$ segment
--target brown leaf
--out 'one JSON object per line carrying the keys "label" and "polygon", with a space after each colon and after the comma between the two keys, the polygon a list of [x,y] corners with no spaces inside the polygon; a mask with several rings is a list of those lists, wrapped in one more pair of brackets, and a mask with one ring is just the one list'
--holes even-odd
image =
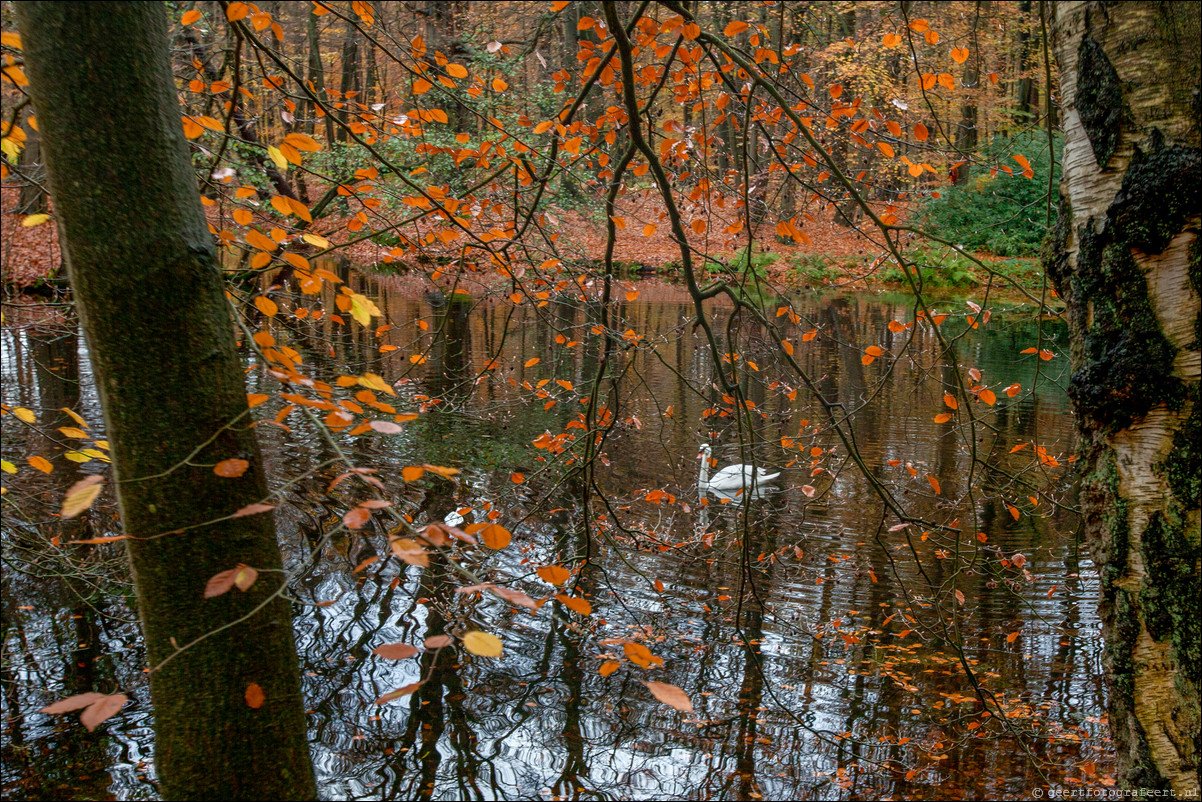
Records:
{"label": "brown leaf", "polygon": [[80,716],[80,720],[89,732],[94,731],[99,725],[119,712],[128,699],[123,693],[104,696],[87,707]]}
{"label": "brown leaf", "polygon": [[232,517],[237,518],[266,512],[274,509],[275,505],[256,503],[245,506],[234,513]]}
{"label": "brown leaf", "polygon": [[409,658],[421,653],[420,649],[412,645],[403,643],[394,643],[390,644],[384,644],[373,649],[372,653],[383,658],[393,660],[401,660]]}
{"label": "brown leaf", "polygon": [[225,478],[236,478],[242,476],[249,467],[249,461],[238,458],[232,458],[219,462],[214,468],[214,473],[219,476]]}
{"label": "brown leaf", "polygon": [[645,681],[645,685],[658,700],[682,712],[693,712],[693,705],[685,692],[675,685],[650,681]]}
{"label": "brown leaf", "polygon": [[40,709],[38,712],[53,715],[85,708],[106,696],[97,692],[88,692],[71,696]]}
{"label": "brown leaf", "polygon": [[423,683],[417,682],[402,687],[389,692],[381,696],[375,700],[375,705],[383,705],[402,697],[411,694],[419,688]]}
{"label": "brown leaf", "polygon": [[433,649],[442,648],[451,644],[454,641],[452,637],[446,634],[442,635],[431,636],[424,641],[424,646],[428,649]]}
{"label": "brown leaf", "polygon": [[204,598],[212,598],[223,594],[227,592],[234,586],[235,576],[237,568],[220,572],[209,579],[204,592]]}

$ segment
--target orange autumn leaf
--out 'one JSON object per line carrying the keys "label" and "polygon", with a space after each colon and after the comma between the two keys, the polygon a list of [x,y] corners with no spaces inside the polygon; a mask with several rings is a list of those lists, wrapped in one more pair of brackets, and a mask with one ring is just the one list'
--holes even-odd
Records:
{"label": "orange autumn leaf", "polygon": [[247,460],[238,458],[232,458],[221,461],[214,466],[213,472],[217,475],[224,478],[236,478],[242,476],[248,469],[250,464]]}
{"label": "orange autumn leaf", "polygon": [[746,30],[750,27],[748,23],[743,21],[733,21],[728,23],[724,30],[724,34],[727,36],[734,36]]}
{"label": "orange autumn leaf", "polygon": [[511,533],[503,527],[497,524],[489,524],[480,531],[480,539],[489,549],[498,550],[503,549],[508,546],[512,538]]}
{"label": "orange autumn leaf", "polygon": [[591,615],[592,611],[591,603],[585,599],[577,597],[573,597],[562,594],[556,594],[555,598],[560,602],[573,611],[586,616]]}
{"label": "orange autumn leaf", "polygon": [[425,474],[425,469],[419,466],[408,466],[403,468],[402,469],[402,478],[407,482],[414,482],[421,478]]}
{"label": "orange autumn leaf", "polygon": [[278,313],[279,309],[278,305],[272,300],[265,296],[259,296],[254,299],[254,304],[264,316],[273,317]]}
{"label": "orange autumn leaf", "polygon": [[557,586],[562,585],[568,581],[571,577],[570,571],[562,566],[553,565],[540,567],[536,569],[536,574],[542,579],[550,584]]}
{"label": "orange autumn leaf", "polygon": [[253,709],[257,709],[261,708],[266,700],[266,696],[261,686],[256,683],[250,683],[245,690],[244,697],[247,706]]}

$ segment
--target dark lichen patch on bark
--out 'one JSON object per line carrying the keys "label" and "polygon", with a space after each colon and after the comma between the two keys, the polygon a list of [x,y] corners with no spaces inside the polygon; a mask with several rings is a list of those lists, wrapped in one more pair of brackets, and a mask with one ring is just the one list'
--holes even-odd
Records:
{"label": "dark lichen patch on bark", "polygon": [[1139,596],[1145,627],[1155,641],[1171,640],[1178,664],[1196,687],[1202,674],[1200,644],[1202,629],[1198,615],[1198,575],[1195,568],[1199,555],[1198,545],[1189,541],[1179,509],[1171,509],[1167,514],[1157,511],[1151,517],[1141,536],[1141,550],[1146,570]]}
{"label": "dark lichen patch on bark", "polygon": [[1086,419],[1082,423],[1112,430],[1125,428],[1161,402],[1177,408],[1184,397],[1184,384],[1172,373],[1176,348],[1165,338],[1150,301],[1146,280],[1126,242],[1114,241],[1114,226],[1099,234],[1092,219],[1080,228],[1076,269],[1071,278],[1070,303],[1079,307],[1073,319],[1083,345],[1080,359],[1070,381],[1069,393]]}
{"label": "dark lichen patch on bark", "polygon": [[1158,129],[1151,134],[1147,152],[1137,147],[1130,165],[1124,176],[1121,188],[1107,212],[1107,228],[1113,227],[1111,238],[1151,254],[1161,253],[1182,229],[1186,218],[1198,214],[1202,192],[1202,150],[1174,145],[1166,146]]}
{"label": "dark lichen patch on bark", "polygon": [[1123,100],[1121,82],[1117,73],[1100,44],[1086,33],[1081,42],[1078,52],[1076,99],[1076,107],[1099,167],[1104,168],[1117,147],[1120,135]]}

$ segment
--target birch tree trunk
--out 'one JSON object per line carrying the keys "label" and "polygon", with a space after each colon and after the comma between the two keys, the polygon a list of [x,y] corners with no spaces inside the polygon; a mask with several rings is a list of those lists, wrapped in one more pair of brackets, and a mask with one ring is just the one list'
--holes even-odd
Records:
{"label": "birch tree trunk", "polygon": [[[155,760],[164,799],[310,799],[316,794],[288,601],[275,592],[285,580],[271,515],[228,516],[268,495],[262,460],[248,419],[244,380],[212,235],[206,225],[181,123],[181,111],[169,62],[165,4],[137,2],[25,2],[16,7],[64,255],[102,406],[148,655],[155,724]],[[261,572],[249,589],[205,599],[206,580],[243,562]],[[245,460],[245,472],[223,479],[212,466],[230,458]]]}
{"label": "birch tree trunk", "polygon": [[1171,789],[1179,796],[1198,791],[1200,642],[1199,611],[1199,448],[1202,443],[1199,396],[1199,310],[1202,161],[1199,128],[1199,6],[1192,3],[1057,2],[1052,35],[1058,64],[1065,137],[1060,223],[1044,254],[1045,267],[1069,307],[1073,372],[1070,385],[1081,435],[1085,529],[1100,578],[1110,725],[1118,757],[1118,780],[1123,787]]}

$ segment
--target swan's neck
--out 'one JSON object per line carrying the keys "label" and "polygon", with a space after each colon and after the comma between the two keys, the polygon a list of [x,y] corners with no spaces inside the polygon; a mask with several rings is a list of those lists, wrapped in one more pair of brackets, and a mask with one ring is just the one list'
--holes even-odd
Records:
{"label": "swan's neck", "polygon": [[698,482],[699,486],[703,486],[708,484],[709,474],[709,456],[703,452],[700,459],[701,463]]}

